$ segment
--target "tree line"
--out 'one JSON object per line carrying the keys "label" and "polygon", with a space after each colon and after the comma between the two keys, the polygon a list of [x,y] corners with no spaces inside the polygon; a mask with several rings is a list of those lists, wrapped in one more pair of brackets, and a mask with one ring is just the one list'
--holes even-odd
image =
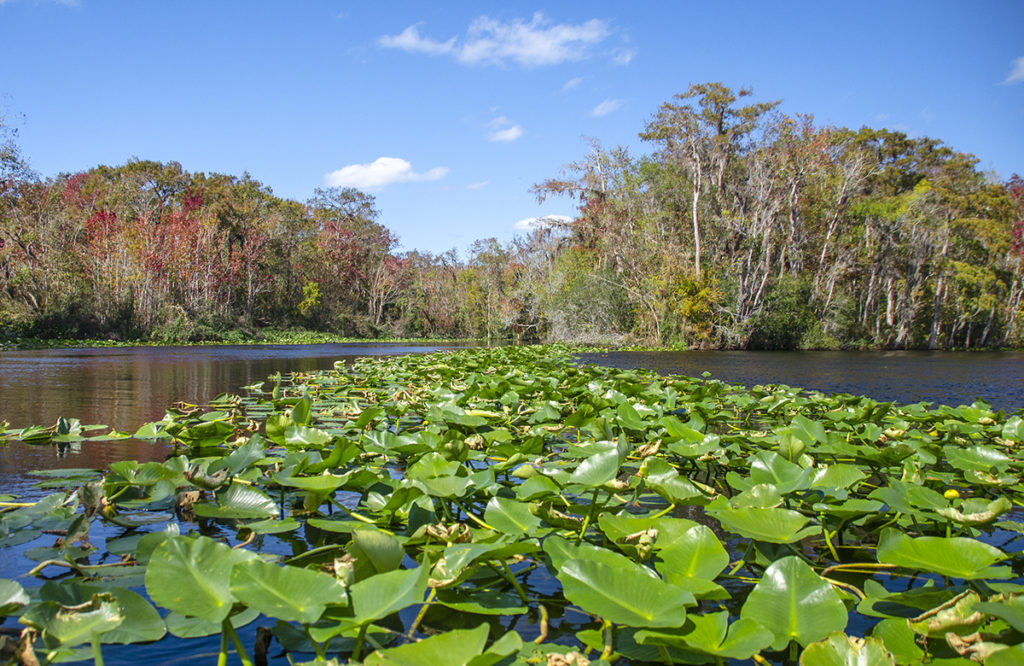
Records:
{"label": "tree line", "polygon": [[474,337],[677,345],[698,348],[974,348],[1024,345],[1024,181],[1015,175],[1004,183],[979,169],[977,159],[932,139],[889,130],[818,125],[811,116],[782,114],[777,101],[752,102],[750,92],[708,82],[694,85],[657,110],[638,135],[652,150],[641,156],[593,142],[587,155],[533,189],[539,201],[562,195],[575,199],[579,212],[570,223],[551,219],[514,241],[478,240],[463,258],[457,253],[398,252],[398,237],[381,224],[374,197],[351,188],[319,188],[306,203],[281,198],[249,175],[189,173],[178,164],[137,160],[43,179],[30,169],[10,129],[0,125],[0,327],[6,335],[194,340],[267,327],[302,327],[353,336]]}

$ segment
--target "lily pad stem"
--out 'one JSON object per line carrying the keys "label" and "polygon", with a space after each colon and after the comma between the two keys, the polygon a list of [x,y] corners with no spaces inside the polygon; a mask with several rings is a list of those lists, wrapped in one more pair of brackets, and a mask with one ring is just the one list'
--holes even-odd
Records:
{"label": "lily pad stem", "polygon": [[93,633],[90,641],[92,654],[95,666],[103,666],[104,664],[102,654],[101,644],[99,638],[99,634]]}
{"label": "lily pad stem", "polygon": [[527,595],[506,562],[502,561],[501,565],[504,572],[505,576],[513,586],[524,604],[529,604],[529,599]]}
{"label": "lily pad stem", "polygon": [[424,617],[436,595],[436,588],[431,588],[429,593],[426,599],[408,631],[406,635],[407,639],[412,640],[414,633]]}
{"label": "lily pad stem", "polygon": [[254,666],[248,655],[244,645],[237,633],[229,618],[225,618],[222,622],[222,634],[226,634],[234,646],[240,660],[243,666]]}
{"label": "lily pad stem", "polygon": [[228,656],[228,638],[226,633],[222,631],[220,639],[220,649],[218,655],[217,666],[227,666]]}
{"label": "lily pad stem", "polygon": [[466,516],[475,523],[482,528],[494,531],[500,531],[487,523],[482,519],[473,514],[470,510],[457,500],[453,500]]}
{"label": "lily pad stem", "polygon": [[352,661],[358,662],[360,658],[360,655],[365,638],[367,629],[369,625],[368,623],[363,623],[360,627],[353,650],[352,657]]}
{"label": "lily pad stem", "polygon": [[601,654],[600,659],[606,660],[610,658],[614,651],[614,630],[612,622],[605,620],[603,622],[602,630],[604,642],[604,648]]}
{"label": "lily pad stem", "polygon": [[351,510],[346,507],[332,497],[329,497],[328,500],[331,505],[335,506],[357,521],[372,525],[376,525],[375,521],[369,518]]}
{"label": "lily pad stem", "polygon": [[599,489],[595,487],[591,494],[590,508],[587,515],[584,520],[575,545],[579,546],[582,543],[584,536],[592,521],[597,508],[597,498]]}
{"label": "lily pad stem", "polygon": [[655,514],[651,517],[652,520],[660,518],[674,510],[677,506],[673,503],[666,508],[659,512]]}

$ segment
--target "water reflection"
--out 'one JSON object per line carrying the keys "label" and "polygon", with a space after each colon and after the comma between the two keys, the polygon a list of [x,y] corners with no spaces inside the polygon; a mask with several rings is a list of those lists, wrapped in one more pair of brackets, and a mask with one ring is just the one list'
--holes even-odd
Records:
{"label": "water reflection", "polygon": [[995,408],[1010,412],[1024,407],[1024,352],[920,352],[916,351],[864,352],[688,352],[623,352],[581,355],[581,360],[618,368],[650,368],[665,374],[697,376],[706,371],[715,378],[748,386],[759,384],[782,384],[830,393],[848,393],[867,396],[878,400],[911,403],[922,401],[952,405],[969,404],[979,397]]}
{"label": "water reflection", "polygon": [[[223,392],[238,392],[241,387],[260,382],[276,372],[311,371],[332,368],[335,361],[367,356],[435,351],[449,346],[396,344],[326,344],[293,346],[287,345],[193,347],[154,347],[17,351],[0,353],[0,419],[18,428],[30,425],[53,425],[60,416],[77,418],[84,424],[103,424],[121,431],[133,432],[142,424],[162,418],[168,406],[177,401],[203,403]],[[167,453],[165,444],[127,440],[111,442],[83,442],[78,449],[59,450],[53,445],[31,446],[16,442],[0,445],[0,493],[23,494],[32,483],[23,476],[27,470],[72,467],[103,468],[116,460],[163,460]]]}

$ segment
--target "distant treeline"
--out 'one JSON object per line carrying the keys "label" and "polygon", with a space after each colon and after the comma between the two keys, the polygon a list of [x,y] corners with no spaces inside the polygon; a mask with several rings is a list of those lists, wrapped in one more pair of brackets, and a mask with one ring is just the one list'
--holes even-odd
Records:
{"label": "distant treeline", "polygon": [[1024,346],[1024,179],[1000,181],[977,169],[977,159],[934,140],[893,131],[818,126],[810,116],[785,116],[774,102],[747,103],[748,92],[712,83],[692,86],[659,109],[639,134],[654,150],[639,158],[595,143],[585,158],[533,189],[539,200],[563,194],[579,201],[578,215],[571,223],[552,220],[512,243],[478,240],[463,259],[456,253],[396,252],[398,238],[380,223],[374,197],[350,188],[318,189],[307,203],[283,199],[252,177],[185,172],[178,163],[141,161],[42,179],[31,171],[10,129],[0,124],[0,334],[12,335],[197,341],[231,331],[294,326],[355,336],[483,337],[677,345],[704,348],[962,348]]}

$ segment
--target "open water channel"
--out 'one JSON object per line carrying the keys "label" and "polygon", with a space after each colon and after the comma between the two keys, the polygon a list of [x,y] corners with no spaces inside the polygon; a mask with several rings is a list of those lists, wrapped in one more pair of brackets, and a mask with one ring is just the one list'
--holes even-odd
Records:
{"label": "open water channel", "polygon": [[[398,344],[339,345],[109,348],[0,352],[0,419],[15,427],[52,424],[61,416],[78,418],[84,424],[104,424],[122,431],[133,431],[144,423],[160,419],[169,405],[178,401],[202,403],[218,395],[266,380],[272,373],[329,369],[337,361],[363,356],[429,352],[447,347]],[[885,401],[965,404],[979,398],[1008,413],[1024,408],[1024,353],[830,352],[778,353],[734,352],[617,352],[583,355],[579,360],[621,368],[649,367],[667,373],[697,376],[706,371],[716,379],[739,384],[785,384],[819,391],[861,394]],[[161,443],[126,440],[102,443],[83,443],[58,454],[54,446],[28,446],[14,440],[0,445],[0,493],[34,499],[48,492],[34,488],[30,470],[69,467],[103,468],[117,459],[163,460],[169,449]],[[153,645],[126,646],[110,653],[107,664],[129,664],[144,660],[152,664],[175,664],[197,659],[210,662],[216,655],[216,638],[188,644],[193,651],[184,655],[181,640],[168,638]],[[0,578],[18,578],[24,571],[25,558],[15,549],[0,551]],[[243,640],[250,644],[255,624],[243,630]]]}

